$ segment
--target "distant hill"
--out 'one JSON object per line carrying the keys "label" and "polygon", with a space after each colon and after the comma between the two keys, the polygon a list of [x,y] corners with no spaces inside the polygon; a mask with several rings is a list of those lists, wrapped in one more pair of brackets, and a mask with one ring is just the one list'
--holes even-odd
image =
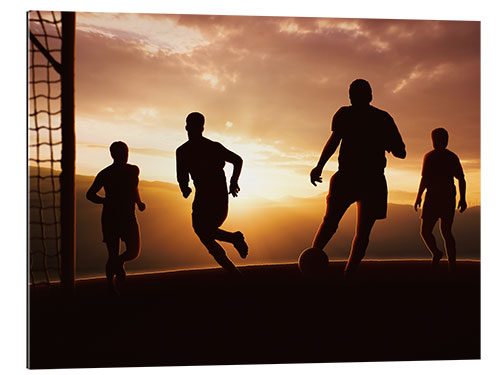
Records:
{"label": "distant hill", "polygon": [[[230,244],[223,244],[230,258],[237,264],[245,265],[254,264],[295,262],[302,249],[309,247],[324,214],[325,206],[325,196],[311,198],[287,198],[277,202],[255,198],[249,201],[230,198],[230,213],[223,227],[228,230],[241,230],[245,235],[250,248],[248,259],[241,260]],[[191,225],[191,197],[185,201],[176,185],[163,182],[140,181],[141,196],[147,207],[146,211],[136,213],[141,226],[142,252],[139,259],[126,266],[132,272],[208,267],[214,267],[215,263],[193,232]],[[378,221],[373,230],[366,258],[373,259],[424,259],[431,258],[419,235],[420,218],[410,205],[389,204],[387,219]],[[90,176],[76,175],[77,237],[77,273],[79,277],[102,275],[107,253],[102,237],[100,225],[101,207],[86,200],[85,195],[94,178]],[[470,207],[463,215],[457,212],[454,227],[458,257],[468,259],[480,259],[480,207]],[[356,209],[354,204],[345,215],[335,236],[326,249],[330,259],[344,259],[348,256],[354,232]],[[436,228],[438,243],[442,247],[438,229]]]}

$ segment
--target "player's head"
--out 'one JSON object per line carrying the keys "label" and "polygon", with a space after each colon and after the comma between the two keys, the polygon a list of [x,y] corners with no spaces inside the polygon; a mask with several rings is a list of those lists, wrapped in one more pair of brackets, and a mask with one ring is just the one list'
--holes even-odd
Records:
{"label": "player's head", "polygon": [[116,141],[111,144],[110,148],[110,152],[113,159],[115,163],[123,164],[127,164],[128,158],[129,151],[128,147],[124,142],[120,141]]}
{"label": "player's head", "polygon": [[201,113],[197,112],[192,112],[187,116],[186,121],[186,127],[185,127],[187,132],[190,137],[195,136],[199,136],[203,133],[205,120],[204,116]]}
{"label": "player's head", "polygon": [[372,100],[372,91],[369,82],[363,79],[356,79],[350,84],[349,91],[349,97],[352,105],[365,105],[369,104]]}
{"label": "player's head", "polygon": [[431,131],[431,137],[434,149],[444,149],[447,147],[448,143],[448,132],[443,128],[437,128]]}

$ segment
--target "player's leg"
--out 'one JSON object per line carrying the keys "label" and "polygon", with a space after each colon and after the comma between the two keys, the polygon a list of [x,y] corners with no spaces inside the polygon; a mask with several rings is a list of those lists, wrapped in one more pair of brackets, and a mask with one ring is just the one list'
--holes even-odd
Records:
{"label": "player's leg", "polygon": [[364,258],[369,241],[369,237],[374,224],[376,220],[376,218],[371,211],[366,209],[362,204],[358,203],[357,212],[357,217],[356,232],[352,244],[350,256],[345,268],[345,276],[348,277],[353,276],[363,258]]}
{"label": "player's leg", "polygon": [[240,231],[234,232],[230,232],[217,228],[215,231],[214,239],[230,243],[234,246],[242,258],[246,258],[248,254],[248,246],[245,240],[244,235]]}
{"label": "player's leg", "polygon": [[119,257],[119,261],[117,269],[117,277],[122,280],[126,277],[126,272],[124,266],[125,262],[131,261],[137,259],[140,254],[141,247],[140,238],[140,234],[135,236],[130,236],[124,241],[126,245],[126,251],[122,253]]}
{"label": "player's leg", "polygon": [[130,222],[127,231],[124,236],[124,240],[126,244],[126,251],[120,255],[120,261],[125,262],[130,261],[136,259],[140,255],[141,245],[140,230],[137,222],[135,219]]}
{"label": "player's leg", "polygon": [[438,218],[437,216],[428,216],[424,216],[422,217],[420,234],[426,246],[433,256],[432,261],[432,266],[435,268],[438,264],[444,253],[438,249],[435,238],[433,234],[433,230]]}
{"label": "player's leg", "polygon": [[312,247],[322,250],[326,246],[337,230],[340,221],[349,206],[345,205],[341,207],[337,206],[335,209],[330,210],[331,212],[326,214],[317,232],[313,241]]}
{"label": "player's leg", "polygon": [[116,292],[113,279],[116,272],[116,268],[119,260],[119,256],[120,242],[119,238],[112,239],[108,239],[105,241],[108,253],[108,258],[105,267],[107,281],[110,291]]}
{"label": "player's leg", "polygon": [[354,201],[350,196],[352,191],[349,187],[349,180],[339,172],[337,172],[332,177],[330,181],[330,190],[327,199],[327,206],[325,215],[313,241],[312,247],[323,250],[337,230],[340,221],[348,208]]}
{"label": "player's leg", "polygon": [[236,249],[242,258],[246,258],[248,254],[248,246],[245,241],[242,233],[238,231],[236,232],[232,232],[226,231],[220,228],[220,227],[224,222],[227,217],[228,213],[227,193],[225,196],[225,200],[223,200],[213,207],[211,211],[211,215],[210,219],[206,218],[204,221],[211,221],[211,226],[216,228],[213,231],[213,236],[215,240],[231,243]]}
{"label": "player's leg", "polygon": [[454,271],[456,267],[456,242],[452,232],[453,216],[446,216],[441,219],[440,224],[440,230],[445,243],[445,246],[448,259],[449,269],[452,271]]}
{"label": "player's leg", "polygon": [[113,285],[113,279],[116,273],[116,267],[120,250],[120,239],[118,231],[118,226],[114,216],[112,212],[106,211],[103,210],[101,217],[101,222],[103,237],[103,241],[106,245],[108,253],[108,258],[105,267],[106,272],[106,276],[109,285]]}
{"label": "player's leg", "polygon": [[350,200],[346,199],[344,192],[338,189],[334,189],[334,181],[332,176],[332,179],[330,193],[327,198],[327,206],[325,215],[313,241],[312,247],[323,250],[337,230],[339,223],[346,211],[352,203]]}
{"label": "player's leg", "polygon": [[125,268],[123,263],[134,260],[140,255],[141,245],[140,232],[138,224],[135,218],[131,218],[126,228],[126,231],[122,235],[126,246],[126,250],[121,254],[120,254],[118,259],[117,274],[117,278],[123,280],[126,276]]}
{"label": "player's leg", "polygon": [[362,176],[352,184],[351,189],[359,189],[359,197],[357,200],[357,208],[356,231],[352,244],[350,256],[345,268],[345,276],[350,277],[354,275],[359,265],[364,257],[368,246],[370,234],[376,220],[386,218],[387,214],[387,184],[384,174],[367,174]]}
{"label": "player's leg", "polygon": [[218,244],[213,237],[202,234],[197,233],[200,240],[207,249],[209,253],[216,261],[219,265],[227,271],[231,273],[239,273],[235,265],[230,261],[221,245]]}
{"label": "player's leg", "polygon": [[203,223],[200,223],[193,219],[193,227],[197,235],[202,243],[207,249],[210,255],[215,259],[217,263],[227,271],[231,273],[239,273],[236,267],[230,260],[227,256],[224,249],[221,245],[216,242],[215,237],[216,229],[208,225],[203,225]]}

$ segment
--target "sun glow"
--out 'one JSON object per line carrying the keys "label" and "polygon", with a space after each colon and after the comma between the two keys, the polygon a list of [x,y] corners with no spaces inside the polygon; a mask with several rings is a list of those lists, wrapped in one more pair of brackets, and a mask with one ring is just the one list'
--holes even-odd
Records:
{"label": "sun glow", "polygon": [[[339,107],[349,103],[347,88],[352,79],[362,76],[370,81],[374,94],[374,104],[394,116],[407,147],[408,157],[399,161],[388,154],[386,171],[390,202],[412,204],[419,183],[422,157],[430,149],[429,134],[434,127],[443,126],[449,131],[451,148],[462,160],[467,182],[467,198],[480,205],[480,189],[479,22],[435,23],[430,37],[428,23],[381,20],[370,22],[353,19],[234,18],[230,17],[208,18],[184,15],[146,15],[79,13],[77,19],[76,86],[77,174],[93,175],[112,162],[108,148],[113,141],[124,140],[130,147],[130,162],[140,167],[142,180],[176,183],[175,149],[188,139],[184,128],[186,115],[196,110],[206,115],[205,137],[221,143],[245,160],[239,182],[241,191],[235,202],[250,207],[254,199],[285,200],[290,196],[306,198],[327,194],[330,176],[337,170],[338,150],[325,167],[322,184],[315,187],[309,182],[309,173],[316,164],[324,144],[328,138],[331,117]],[[461,29],[463,45],[455,45],[457,29]],[[229,180],[232,170],[228,164],[225,172]]]}

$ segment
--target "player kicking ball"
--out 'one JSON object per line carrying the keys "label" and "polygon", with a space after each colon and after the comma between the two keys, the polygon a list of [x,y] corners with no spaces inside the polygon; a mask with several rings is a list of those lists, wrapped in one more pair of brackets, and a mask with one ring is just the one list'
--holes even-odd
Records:
{"label": "player kicking ball", "polygon": [[317,182],[322,182],[321,174],[326,163],[340,145],[338,171],[331,177],[326,213],[313,242],[312,248],[322,251],[337,230],[340,221],[348,208],[356,201],[358,209],[357,214],[356,231],[348,261],[344,273],[347,278],[354,276],[360,262],[364,258],[372,228],[376,220],[385,218],[387,210],[387,187],[384,171],[386,164],[386,151],[398,158],[406,158],[405,145],[394,121],[388,113],[371,105],[372,93],[370,84],[366,80],[358,79],[350,84],[349,90],[350,106],[341,107],[333,116],[331,128],[332,134],[325,145],[317,165],[310,173],[310,181],[315,187]]}

